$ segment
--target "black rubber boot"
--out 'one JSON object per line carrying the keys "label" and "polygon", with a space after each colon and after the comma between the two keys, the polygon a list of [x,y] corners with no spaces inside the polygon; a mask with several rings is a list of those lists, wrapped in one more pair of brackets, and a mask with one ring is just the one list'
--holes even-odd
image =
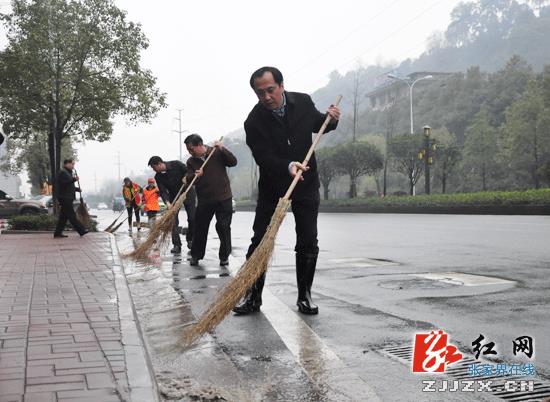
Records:
{"label": "black rubber boot", "polygon": [[245,315],[260,311],[260,307],[262,304],[262,294],[263,288],[265,281],[265,272],[247,292],[242,302],[233,308],[233,312],[238,315]]}
{"label": "black rubber boot", "polygon": [[304,314],[313,315],[318,314],[318,307],[313,302],[311,296],[311,289],[315,273],[317,258],[318,254],[306,253],[296,253],[296,270],[297,274],[298,296],[297,304],[299,312]]}

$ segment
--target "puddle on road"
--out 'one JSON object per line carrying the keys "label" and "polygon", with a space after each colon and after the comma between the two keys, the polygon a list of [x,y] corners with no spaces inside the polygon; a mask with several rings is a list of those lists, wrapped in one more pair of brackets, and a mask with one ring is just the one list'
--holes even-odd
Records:
{"label": "puddle on road", "polygon": [[[189,348],[183,346],[182,337],[184,332],[196,319],[185,295],[193,292],[194,298],[206,297],[203,292],[207,289],[217,289],[219,284],[210,281],[221,281],[230,274],[224,267],[191,267],[186,264],[186,255],[162,256],[158,249],[148,263],[133,263],[129,260],[125,260],[125,271],[141,326],[148,346],[162,397],[167,401],[252,401],[261,400],[261,390],[248,391],[248,387],[240,382],[238,378],[230,375],[231,383],[220,381],[219,385],[209,382],[228,376],[223,370],[229,371],[227,362],[221,361],[212,368],[212,359],[220,359],[218,347],[210,336],[203,337],[200,342]],[[116,237],[122,252],[129,250],[136,246],[142,236],[129,237],[121,234]]]}

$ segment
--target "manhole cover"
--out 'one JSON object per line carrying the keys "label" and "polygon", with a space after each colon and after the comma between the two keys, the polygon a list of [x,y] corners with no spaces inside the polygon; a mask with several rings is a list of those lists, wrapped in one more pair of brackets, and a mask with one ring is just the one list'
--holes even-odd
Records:
{"label": "manhole cover", "polygon": [[460,286],[460,284],[427,279],[421,278],[411,278],[413,279],[391,280],[379,282],[379,286],[387,289],[398,290],[421,289],[431,289],[452,288]]}

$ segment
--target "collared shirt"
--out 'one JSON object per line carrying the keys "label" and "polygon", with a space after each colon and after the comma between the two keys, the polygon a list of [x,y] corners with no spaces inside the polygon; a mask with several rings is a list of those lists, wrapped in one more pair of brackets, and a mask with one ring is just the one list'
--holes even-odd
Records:
{"label": "collared shirt", "polygon": [[283,118],[285,114],[286,101],[286,97],[283,91],[283,103],[281,107],[280,108],[274,109],[272,111],[273,113],[281,118]]}

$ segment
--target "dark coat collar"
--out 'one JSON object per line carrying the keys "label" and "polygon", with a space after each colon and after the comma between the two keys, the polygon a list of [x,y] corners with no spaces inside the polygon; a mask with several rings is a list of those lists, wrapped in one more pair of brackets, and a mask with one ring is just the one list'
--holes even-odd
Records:
{"label": "dark coat collar", "polygon": [[[289,110],[294,109],[295,102],[295,98],[294,93],[285,91],[284,92],[286,99],[286,108],[285,112],[286,114]],[[270,110],[265,107],[259,102],[258,102],[257,106],[261,113],[267,116],[273,116],[273,118],[276,118],[271,110]]]}

